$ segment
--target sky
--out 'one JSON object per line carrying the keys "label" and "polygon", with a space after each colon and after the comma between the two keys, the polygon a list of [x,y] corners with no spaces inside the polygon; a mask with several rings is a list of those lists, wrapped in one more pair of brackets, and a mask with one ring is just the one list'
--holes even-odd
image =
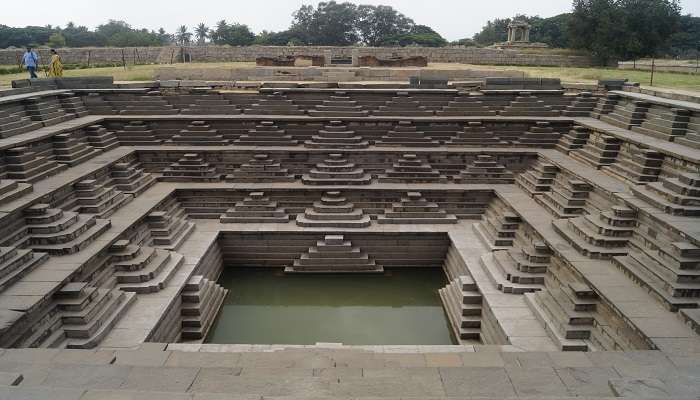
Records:
{"label": "sky", "polygon": [[[110,19],[123,20],[135,27],[153,29],[164,28],[172,34],[180,24],[192,28],[202,21],[211,26],[221,19],[249,25],[256,33],[264,30],[279,31],[289,28],[293,12],[303,4],[317,4],[318,0],[207,0],[203,1],[183,0],[154,1],[144,0],[61,0],[33,0],[27,3],[20,1],[3,0],[0,24],[15,26],[37,25],[42,26],[50,24],[63,26],[70,21],[93,28]],[[570,11],[572,0],[362,0],[350,2],[360,4],[389,5],[411,18],[417,23],[430,26],[450,41],[473,36],[490,19],[511,17],[517,14],[537,15],[547,17]],[[682,0],[683,14],[700,15],[700,0]]]}

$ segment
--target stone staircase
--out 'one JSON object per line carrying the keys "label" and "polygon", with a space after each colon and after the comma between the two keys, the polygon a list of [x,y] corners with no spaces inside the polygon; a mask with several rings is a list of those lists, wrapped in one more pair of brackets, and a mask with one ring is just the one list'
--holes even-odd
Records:
{"label": "stone staircase", "polygon": [[317,241],[316,245],[309,248],[308,251],[293,261],[293,264],[284,268],[285,273],[383,273],[384,269],[381,265],[377,265],[375,261],[366,253],[362,251],[359,247],[353,246],[350,240],[346,240],[343,235],[327,235],[321,240]]}
{"label": "stone staircase", "polygon": [[216,167],[207,162],[197,153],[185,153],[183,157],[162,171],[162,175],[158,179],[164,182],[216,182],[220,181],[221,177],[217,172]]}
{"label": "stone staircase", "polygon": [[239,202],[232,208],[226,211],[219,219],[221,223],[285,223],[289,222],[290,218],[283,208],[278,207],[277,202],[273,202],[262,192],[251,192],[243,201]]}
{"label": "stone staircase", "polygon": [[159,248],[174,251],[178,249],[192,232],[195,228],[195,224],[187,219],[186,214],[184,209],[180,207],[179,203],[173,199],[171,199],[161,206],[159,210],[151,212],[146,218],[146,222],[151,235],[150,245]]}
{"label": "stone staircase", "polygon": [[466,344],[480,342],[481,334],[482,296],[476,284],[470,276],[460,275],[451,281],[443,288],[438,290],[447,316],[455,337],[460,344]]}
{"label": "stone staircase", "polygon": [[133,195],[126,195],[114,187],[107,187],[94,179],[88,179],[79,182],[73,185],[74,193],[74,197],[67,203],[61,207],[80,214],[93,214],[98,218],[104,219],[109,217],[120,208],[129,202],[133,199]]}
{"label": "stone staircase", "polygon": [[400,203],[392,203],[392,209],[384,211],[384,214],[378,216],[377,222],[380,224],[453,224],[459,222],[456,216],[448,213],[440,208],[436,203],[430,202],[422,196],[421,192],[408,192],[405,197],[402,197]]}
{"label": "stone staircase", "polygon": [[120,145],[127,146],[157,146],[161,144],[162,140],[157,138],[147,122],[136,120],[138,121],[130,121],[129,124],[123,126],[121,130],[116,131],[115,134],[119,141]]}
{"label": "stone staircase", "polygon": [[605,97],[601,97],[590,115],[594,118],[601,119],[601,117],[612,112],[620,100],[621,96],[617,94],[613,93],[607,93]]}
{"label": "stone staircase", "polygon": [[504,101],[501,107],[490,108],[491,102],[482,101],[486,96],[476,93],[460,92],[458,96],[454,97],[449,103],[440,110],[436,111],[437,116],[496,116],[498,112],[497,110],[509,103],[509,101]]}
{"label": "stone staircase", "polygon": [[36,251],[49,253],[51,255],[58,256],[76,253],[88,245],[109,228],[111,224],[109,220],[99,219],[94,216],[52,208],[47,204],[39,203],[24,210],[27,236],[21,240],[22,244]]}
{"label": "stone staircase", "polygon": [[315,201],[312,208],[307,208],[303,214],[298,214],[296,220],[297,225],[303,227],[332,228],[364,228],[370,226],[371,223],[370,216],[364,214],[362,209],[356,209],[354,204],[350,202],[338,191],[330,191],[323,194],[320,201]]}
{"label": "stone staircase", "polygon": [[593,96],[591,92],[583,92],[578,94],[572,103],[566,107],[562,114],[563,116],[574,117],[586,117],[590,116],[593,111],[596,107],[598,103],[598,98]]}
{"label": "stone staircase", "polygon": [[318,164],[306,174],[302,176],[302,183],[306,185],[369,185],[372,179],[371,175],[367,174],[364,169],[358,167],[344,158],[342,154],[334,153],[328,155],[328,159]]}
{"label": "stone staircase", "polygon": [[137,197],[156,183],[156,179],[151,174],[142,172],[144,171],[128,163],[117,163],[111,166],[110,171],[111,185],[118,190],[127,195],[132,195],[133,197]]}
{"label": "stone staircase", "polygon": [[637,185],[656,181],[660,173],[664,157],[662,153],[637,146],[630,143],[625,143],[622,147],[617,159],[615,163],[601,168],[602,171],[617,178],[631,183]]}
{"label": "stone staircase", "polygon": [[632,126],[631,130],[638,133],[659,139],[673,142],[676,138],[685,136],[687,132],[688,124],[690,120],[691,112],[688,110],[655,105],[651,105],[647,110],[644,121],[639,125]]}
{"label": "stone staircase", "polygon": [[634,126],[639,126],[644,122],[645,116],[650,104],[642,101],[626,101],[628,102],[616,104],[611,112],[600,116],[600,120],[625,129],[630,129]]}
{"label": "stone staircase", "polygon": [[168,282],[177,272],[185,260],[182,255],[166,250],[132,244],[127,240],[119,240],[112,245],[109,250],[110,264],[114,272],[112,276],[116,282],[116,287],[122,291],[140,294],[156,293],[165,288]]}
{"label": "stone staircase", "polygon": [[330,121],[327,125],[309,140],[305,141],[304,146],[308,148],[333,149],[363,149],[369,147],[369,143],[360,136],[356,135],[355,131],[351,131],[342,121]]}
{"label": "stone staircase", "polygon": [[499,115],[506,116],[535,116],[550,117],[559,116],[560,112],[554,109],[543,100],[529,92],[520,92],[518,96],[500,111],[499,110]]}
{"label": "stone staircase", "polygon": [[24,341],[23,345],[30,347],[40,347],[82,349],[96,348],[134,301],[136,296],[132,293],[126,293],[117,289],[99,288],[89,285],[85,282],[71,282],[63,286],[53,297],[55,312],[50,318],[55,321],[49,330],[37,330]]}
{"label": "stone staircase", "polygon": [[164,144],[172,144],[182,146],[222,146],[228,144],[221,134],[218,133],[216,129],[212,129],[205,121],[193,121],[186,127],[188,128],[182,130],[168,141]]}
{"label": "stone staircase", "polygon": [[181,341],[187,343],[200,343],[204,341],[210,328],[213,324],[218,313],[229,291],[216,283],[205,278],[201,275],[195,275],[190,278],[185,285],[181,294],[181,314],[182,326],[180,336]]}
{"label": "stone staircase", "polygon": [[507,293],[520,294],[538,291],[544,289],[545,276],[549,267],[551,251],[548,247],[538,236],[534,230],[520,226],[516,233],[513,248],[508,250],[499,250],[482,255],[480,262],[487,274],[498,290]]}
{"label": "stone staircase", "polygon": [[132,96],[128,99],[108,96],[106,100],[115,108],[119,110],[119,115],[174,115],[180,112],[163,97],[161,92],[157,90],[152,90],[141,96]]}
{"label": "stone staircase", "polygon": [[28,147],[20,146],[5,150],[5,177],[23,183],[34,183],[45,178],[58,174],[66,169],[67,165],[58,163],[51,157],[39,154]]}
{"label": "stone staircase", "polygon": [[568,154],[574,159],[589,165],[597,169],[614,163],[617,157],[621,147],[622,141],[615,137],[600,133],[593,133],[589,138],[588,142],[581,148],[572,151]]}
{"label": "stone staircase", "polygon": [[264,97],[253,104],[249,104],[248,108],[243,109],[245,114],[260,115],[301,115],[305,114],[305,110],[302,109],[291,100],[287,98],[287,96],[280,92],[276,92],[269,95],[265,95]]}
{"label": "stone staircase", "polygon": [[96,149],[106,152],[119,146],[119,141],[117,137],[113,132],[109,131],[104,127],[100,125],[93,125],[87,127],[84,132],[87,140],[88,145]]}
{"label": "stone staircase", "polygon": [[85,136],[82,131],[79,130],[68,133],[61,133],[52,137],[54,159],[59,163],[66,164],[71,167],[79,164],[102,153],[102,151],[89,146],[86,142]]}
{"label": "stone staircase", "polygon": [[397,95],[390,100],[385,102],[384,105],[379,106],[376,110],[372,111],[372,115],[377,116],[403,116],[407,115],[418,116],[434,116],[434,111],[430,110],[419,101],[410,96],[407,92],[398,92]]}
{"label": "stone staircase", "polygon": [[425,162],[415,154],[403,154],[399,160],[393,164],[392,168],[386,170],[385,173],[379,175],[378,181],[382,183],[447,183],[447,177],[441,174],[439,170],[434,170],[428,162]]}
{"label": "stone staircase", "polygon": [[282,167],[280,163],[272,158],[267,154],[255,154],[252,159],[240,166],[225,177],[226,182],[241,182],[245,183],[258,182],[263,182],[267,183],[276,182],[291,182],[295,181],[295,176],[289,173],[288,169]]}
{"label": "stone staircase", "polygon": [[514,177],[512,172],[508,171],[506,167],[498,163],[493,156],[481,154],[470,164],[467,167],[465,171],[461,171],[459,175],[454,178],[454,183],[473,184],[510,184],[514,183]]}
{"label": "stone staircase", "polygon": [[246,146],[296,146],[299,141],[293,139],[291,135],[286,134],[284,130],[280,128],[271,121],[263,121],[253,129],[242,135],[233,142],[237,145]]}
{"label": "stone staircase", "polygon": [[315,105],[313,109],[308,110],[309,115],[313,117],[365,117],[369,115],[369,111],[363,109],[363,106],[359,104],[344,92],[337,92],[327,99],[322,100],[322,103]]}
{"label": "stone staircase", "polygon": [[681,172],[677,177],[663,177],[657,182],[650,183],[643,186],[630,187],[635,196],[668,214],[682,216],[700,216],[700,173]]}
{"label": "stone staircase", "polygon": [[494,198],[483,216],[481,221],[473,224],[472,228],[482,242],[490,251],[505,250],[513,246],[516,234],[522,219],[504,202],[500,199]]}
{"label": "stone staircase", "polygon": [[0,106],[0,138],[6,138],[34,130],[39,128],[42,126],[41,122],[33,121],[31,117],[27,115],[25,108],[22,104],[9,104]]}
{"label": "stone staircase", "polygon": [[219,94],[205,94],[193,100],[193,103],[182,109],[181,114],[199,115],[236,115],[241,114],[241,112],[236,105],[231,103],[228,99]]}
{"label": "stone staircase", "polygon": [[590,131],[586,128],[582,126],[575,125],[569,132],[561,136],[561,137],[555,148],[563,153],[568,154],[572,151],[580,149],[584,147],[587,143],[590,135]]}
{"label": "stone staircase", "polygon": [[15,283],[19,281],[25,276],[46,261],[49,257],[47,253],[35,252],[29,249],[20,249],[16,247],[0,247],[0,293]]}
{"label": "stone staircase", "polygon": [[471,121],[467,123],[462,132],[457,132],[456,136],[450,139],[445,145],[452,146],[477,147],[502,147],[507,146],[507,143],[499,138],[494,131],[486,129],[488,128],[481,122]]}
{"label": "stone staircase", "polygon": [[399,121],[397,125],[378,140],[376,140],[375,145],[380,147],[385,146],[416,147],[436,147],[440,146],[440,142],[429,137],[427,137],[423,131],[419,131],[417,127],[410,121]]}
{"label": "stone staircase", "polygon": [[555,178],[549,191],[540,194],[534,197],[536,201],[546,209],[551,214],[557,218],[570,218],[579,216],[585,213],[589,195],[593,188],[591,185],[568,174],[561,173]]}
{"label": "stone staircase", "polygon": [[13,201],[25,195],[33,192],[33,185],[26,183],[19,183],[16,181],[8,179],[0,179],[0,205],[8,203]]}
{"label": "stone staircase", "polygon": [[554,148],[558,143],[562,135],[558,132],[554,130],[549,122],[539,121],[535,125],[530,127],[526,132],[517,139],[517,147],[551,148]]}
{"label": "stone staircase", "polygon": [[89,115],[89,111],[85,106],[81,98],[74,93],[70,92],[58,94],[59,103],[62,109],[68,114],[72,114],[76,118],[80,118]]}
{"label": "stone staircase", "polygon": [[532,197],[536,195],[542,194],[550,191],[560,169],[557,166],[538,159],[535,164],[524,172],[519,174],[515,178],[515,183]]}
{"label": "stone staircase", "polygon": [[61,106],[60,102],[56,96],[48,96],[46,97],[33,97],[25,99],[24,103],[26,114],[34,121],[40,122],[45,126],[55,125],[75,118],[75,116],[67,113]]}
{"label": "stone staircase", "polygon": [[628,251],[627,245],[632,236],[636,224],[635,211],[623,206],[613,206],[612,210],[597,212],[583,216],[567,219],[552,221],[554,229],[573,247],[584,256],[596,259],[609,259],[615,256],[627,255]]}

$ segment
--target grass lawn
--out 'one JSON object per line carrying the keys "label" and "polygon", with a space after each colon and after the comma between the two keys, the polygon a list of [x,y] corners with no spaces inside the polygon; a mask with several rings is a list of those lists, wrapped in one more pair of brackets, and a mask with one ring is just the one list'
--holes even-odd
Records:
{"label": "grass lawn", "polygon": [[[435,63],[428,68],[441,69],[511,70],[520,71],[526,76],[559,78],[567,82],[585,82],[592,83],[602,78],[626,78],[645,86],[649,85],[650,72],[644,71],[622,70],[607,68],[540,67],[512,66],[500,66]],[[160,65],[140,65],[127,67],[127,69],[120,67],[82,69],[65,71],[65,76],[97,76],[111,75],[118,81],[130,81],[153,80],[154,72]],[[662,72],[656,72],[654,79],[654,86],[695,91],[700,91],[700,75],[693,75]],[[240,62],[236,63],[198,63],[174,64],[179,67],[190,68],[206,68],[221,67],[238,68],[255,66],[252,62]],[[9,87],[12,80],[27,78],[27,73],[0,75],[0,87]]]}

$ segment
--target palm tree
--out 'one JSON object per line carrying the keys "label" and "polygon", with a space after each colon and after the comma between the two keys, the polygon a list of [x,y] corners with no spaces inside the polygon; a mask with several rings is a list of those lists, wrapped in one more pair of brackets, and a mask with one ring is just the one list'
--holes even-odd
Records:
{"label": "palm tree", "polygon": [[192,37],[192,33],[189,32],[187,27],[185,25],[181,25],[177,30],[175,34],[175,37],[177,44],[182,45],[186,45],[190,43]]}
{"label": "palm tree", "polygon": [[209,37],[209,27],[206,26],[205,23],[199,23],[195,29],[195,35],[197,42],[198,45],[200,46],[204,45],[206,41]]}
{"label": "palm tree", "polygon": [[228,26],[228,23],[223,19],[219,21],[218,21],[215,29],[213,29],[210,35],[210,38],[214,43],[219,44]]}

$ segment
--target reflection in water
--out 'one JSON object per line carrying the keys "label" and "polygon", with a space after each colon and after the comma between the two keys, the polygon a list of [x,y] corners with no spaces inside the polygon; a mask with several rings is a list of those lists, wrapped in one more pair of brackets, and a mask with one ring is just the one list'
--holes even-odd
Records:
{"label": "reflection in water", "polygon": [[279,269],[245,268],[227,268],[218,283],[231,290],[207,339],[208,343],[274,344],[313,344],[317,342],[337,342],[352,345],[394,344],[435,345],[454,344],[437,290],[446,284],[444,273],[436,268],[414,268],[392,269],[382,275],[284,275]]}

